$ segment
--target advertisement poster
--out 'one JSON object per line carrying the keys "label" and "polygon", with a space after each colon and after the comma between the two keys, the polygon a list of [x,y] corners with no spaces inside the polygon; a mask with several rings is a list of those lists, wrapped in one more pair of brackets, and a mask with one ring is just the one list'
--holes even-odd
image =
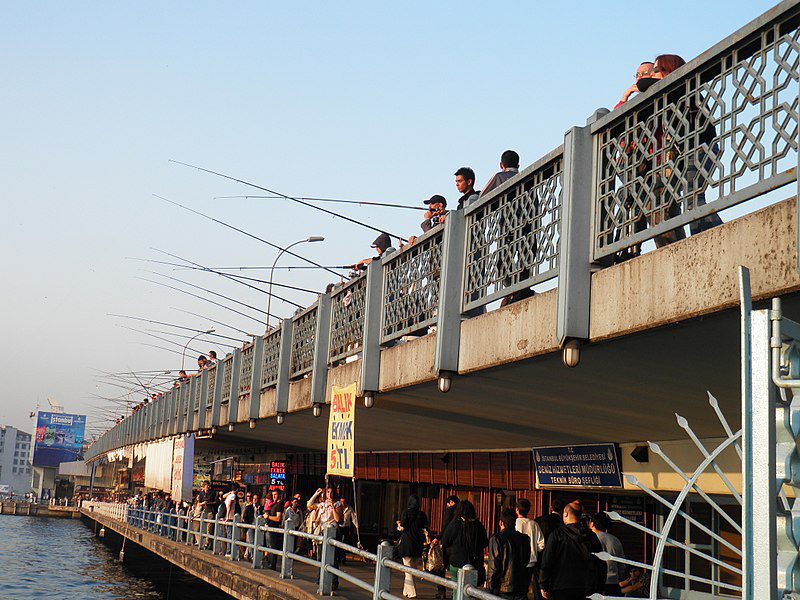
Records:
{"label": "advertisement poster", "polygon": [[269,490],[277,490],[283,492],[286,490],[286,463],[282,460],[277,460],[275,461],[271,461],[269,474],[270,478],[269,485]]}
{"label": "advertisement poster", "polygon": [[39,412],[38,416],[33,459],[33,467],[58,467],[60,463],[76,461],[82,459],[82,450],[86,420],[86,416],[70,414],[46,412]]}
{"label": "advertisement poster", "polygon": [[183,500],[191,501],[192,497],[193,473],[194,449],[194,435],[177,439],[174,443],[172,461],[171,493],[173,499],[179,502]]}
{"label": "advertisement poster", "polygon": [[538,485],[542,486],[594,488],[599,487],[607,488],[622,487],[622,482],[616,446],[611,443],[567,446],[543,447],[533,448]]}
{"label": "advertisement poster", "polygon": [[333,385],[332,392],[332,400],[330,404],[330,412],[327,443],[328,457],[327,474],[354,477],[354,427],[357,383],[342,388]]}

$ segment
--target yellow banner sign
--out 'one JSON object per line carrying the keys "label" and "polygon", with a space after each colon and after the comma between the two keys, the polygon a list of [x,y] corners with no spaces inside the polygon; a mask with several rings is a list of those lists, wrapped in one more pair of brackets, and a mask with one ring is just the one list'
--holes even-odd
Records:
{"label": "yellow banner sign", "polygon": [[354,432],[357,383],[342,388],[333,385],[329,421],[327,448],[328,452],[328,460],[327,475],[354,477]]}

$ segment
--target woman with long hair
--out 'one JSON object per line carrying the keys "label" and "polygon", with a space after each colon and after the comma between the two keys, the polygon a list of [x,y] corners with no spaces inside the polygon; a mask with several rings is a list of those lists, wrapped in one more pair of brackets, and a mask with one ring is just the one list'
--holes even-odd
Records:
{"label": "woman with long hair", "polygon": [[[408,499],[407,507],[396,524],[400,537],[398,545],[398,552],[402,559],[404,565],[418,569],[422,567],[421,561],[425,539],[425,533],[428,523],[427,515],[421,509],[417,495],[411,494]],[[409,574],[405,574],[403,592],[403,596],[410,598],[417,598],[414,577]]]}

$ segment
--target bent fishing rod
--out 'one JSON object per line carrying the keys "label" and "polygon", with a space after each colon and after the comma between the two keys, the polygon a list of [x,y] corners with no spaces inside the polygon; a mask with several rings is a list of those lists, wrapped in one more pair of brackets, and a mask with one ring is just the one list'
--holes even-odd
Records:
{"label": "bent fishing rod", "polygon": [[[204,333],[206,331],[170,323],[145,318],[126,315],[111,313],[107,313],[107,316],[136,320],[154,324],[162,325],[193,332],[196,333]],[[233,337],[215,333],[207,334],[208,335],[234,341],[241,342],[242,340]],[[147,371],[139,371],[136,373],[150,373]]]}
{"label": "bent fishing rod", "polygon": [[256,235],[199,211],[186,206],[177,202],[156,194],[151,194],[155,197],[217,223],[225,227],[277,249],[317,267],[323,268],[340,277],[340,274],[311,260],[286,248],[282,247]]}
{"label": "bent fishing rod", "polygon": [[397,239],[403,242],[409,241],[402,237],[347,216],[335,212],[299,199],[253,183],[228,175],[208,169],[180,161],[169,159],[170,162],[188,167],[249,186],[279,197],[285,199],[294,201],[300,204],[320,211],[325,213],[345,220],[360,226]]}

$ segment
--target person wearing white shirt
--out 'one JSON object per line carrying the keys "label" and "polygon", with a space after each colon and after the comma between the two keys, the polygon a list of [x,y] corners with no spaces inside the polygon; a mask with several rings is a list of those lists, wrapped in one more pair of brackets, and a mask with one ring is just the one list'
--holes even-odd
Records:
{"label": "person wearing white shirt", "polygon": [[515,530],[528,536],[530,540],[530,558],[528,564],[528,573],[529,581],[533,583],[533,596],[534,600],[538,600],[540,596],[538,580],[536,573],[539,557],[544,548],[545,542],[543,534],[538,524],[535,520],[528,518],[531,507],[530,501],[526,498],[522,498],[517,501],[516,511],[517,517],[515,526]]}

